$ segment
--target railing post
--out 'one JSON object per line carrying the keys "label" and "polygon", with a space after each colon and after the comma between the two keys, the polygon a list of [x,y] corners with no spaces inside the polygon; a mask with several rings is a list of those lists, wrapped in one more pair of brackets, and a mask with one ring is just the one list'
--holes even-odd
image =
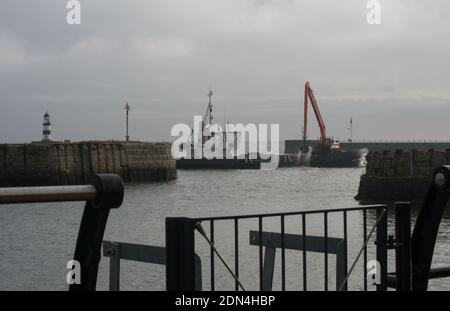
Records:
{"label": "railing post", "polygon": [[343,241],[337,245],[336,250],[336,291],[347,291],[348,289],[348,284],[346,281],[344,286],[340,289],[343,283],[347,276],[348,271],[347,262],[347,241],[345,237]]}
{"label": "railing post", "polygon": [[195,224],[193,220],[188,218],[174,218],[170,217],[166,219],[166,289],[169,291],[193,291],[196,289],[195,242],[194,236]]}
{"label": "railing post", "polygon": [[103,255],[109,257],[110,257],[109,270],[109,291],[120,291],[120,261],[121,257],[120,250],[120,244],[115,242],[103,241]]}
{"label": "railing post", "polygon": [[417,217],[414,228],[411,241],[412,275],[412,291],[427,291],[432,259],[438,231],[444,211],[450,199],[450,166],[443,166],[436,169],[433,176],[433,180],[428,190],[422,207]]}
{"label": "railing post", "polygon": [[[380,220],[377,226],[376,233],[376,253],[377,261],[380,266],[380,271],[377,271],[377,273],[380,273],[380,284],[376,284],[377,291],[387,291],[387,207],[377,208],[377,219],[381,219]],[[381,218],[382,212],[385,212],[383,216]]]}
{"label": "railing post", "polygon": [[395,203],[395,239],[396,247],[395,245],[396,255],[396,287],[397,291],[411,291],[411,203]]}
{"label": "railing post", "polygon": [[124,193],[124,186],[120,176],[111,174],[100,174],[93,177],[92,183],[95,187],[97,192],[96,199],[91,201],[87,201],[84,210],[80,226],[74,255],[74,259],[80,263],[81,275],[81,284],[73,284],[69,286],[69,291],[92,291],[96,289],[98,267],[101,256],[101,247],[105,229],[110,209],[117,208],[122,204]]}

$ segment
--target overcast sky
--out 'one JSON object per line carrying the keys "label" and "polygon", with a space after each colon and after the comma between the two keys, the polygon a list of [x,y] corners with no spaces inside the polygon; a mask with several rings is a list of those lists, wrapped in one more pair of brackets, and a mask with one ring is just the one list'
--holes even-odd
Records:
{"label": "overcast sky", "polygon": [[[279,123],[282,139],[301,138],[303,87],[305,80],[310,81],[326,123],[328,135],[347,140],[349,117],[354,117],[354,139],[450,139],[450,0],[380,0],[382,7],[382,25],[367,25],[367,0],[307,0],[159,0],[82,0],[82,25],[67,25],[66,20],[66,0],[0,0],[0,142],[23,142],[41,139],[43,113],[48,110],[52,119],[55,139],[121,139],[124,135],[124,104],[130,102],[130,133],[132,138],[151,141],[171,140],[170,131],[175,123],[192,123],[194,114],[203,114],[206,107],[208,88],[214,89],[214,114],[216,121],[223,122],[224,118],[235,123]],[[311,123],[311,138],[317,138],[318,130],[314,119]]]}

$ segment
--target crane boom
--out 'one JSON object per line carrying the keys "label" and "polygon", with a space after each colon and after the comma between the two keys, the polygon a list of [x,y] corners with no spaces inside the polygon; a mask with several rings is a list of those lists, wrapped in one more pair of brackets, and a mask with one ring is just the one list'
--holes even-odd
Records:
{"label": "crane boom", "polygon": [[305,151],[307,148],[307,136],[308,132],[307,128],[308,120],[308,101],[310,101],[312,106],[319,126],[320,132],[320,146],[324,148],[326,137],[326,131],[325,124],[321,115],[316,99],[310,86],[308,80],[305,84],[304,103],[304,120],[303,135],[304,145]]}

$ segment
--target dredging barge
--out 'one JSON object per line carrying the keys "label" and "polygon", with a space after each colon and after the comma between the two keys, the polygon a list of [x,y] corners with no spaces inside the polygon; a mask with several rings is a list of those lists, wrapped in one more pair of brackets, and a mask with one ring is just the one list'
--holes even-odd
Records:
{"label": "dredging barge", "polygon": [[[312,89],[308,81],[305,84],[304,99],[304,114],[303,137],[303,151],[307,153],[312,147],[312,151],[309,166],[316,167],[359,167],[361,162],[362,155],[360,151],[354,150],[342,150],[340,146],[340,141],[326,137],[326,130],[324,121],[321,114],[315,97]],[[308,124],[308,103],[310,102],[316,117],[320,131],[320,139],[317,146],[310,147],[307,142]]]}

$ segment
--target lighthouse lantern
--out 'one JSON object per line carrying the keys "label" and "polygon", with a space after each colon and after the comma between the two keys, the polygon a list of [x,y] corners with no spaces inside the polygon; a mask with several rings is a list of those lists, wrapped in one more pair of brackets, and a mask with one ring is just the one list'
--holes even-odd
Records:
{"label": "lighthouse lantern", "polygon": [[52,140],[51,135],[51,126],[50,117],[47,111],[44,116],[43,127],[43,141],[50,141]]}

